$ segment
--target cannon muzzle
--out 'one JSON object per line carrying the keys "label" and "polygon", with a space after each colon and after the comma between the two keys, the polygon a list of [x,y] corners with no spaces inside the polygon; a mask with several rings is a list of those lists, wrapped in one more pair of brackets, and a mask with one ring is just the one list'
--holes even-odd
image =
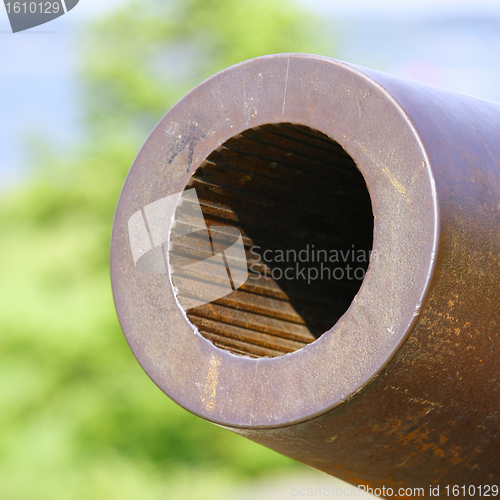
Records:
{"label": "cannon muzzle", "polygon": [[126,338],[140,364],[165,394],[194,414],[306,464],[356,485],[391,488],[423,487],[440,486],[440,494],[446,496],[446,486],[476,486],[474,496],[500,482],[500,105],[322,57],[298,54],[281,54],[249,60],[219,73],[193,89],[164,116],[145,143],[128,174],[117,208],[111,244],[111,275],[116,308]]}

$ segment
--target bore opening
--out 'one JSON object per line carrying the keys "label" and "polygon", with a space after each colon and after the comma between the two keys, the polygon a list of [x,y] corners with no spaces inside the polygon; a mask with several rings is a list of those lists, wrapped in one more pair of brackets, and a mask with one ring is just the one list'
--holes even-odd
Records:
{"label": "bore opening", "polygon": [[[244,284],[214,301],[186,309],[187,316],[203,336],[220,348],[251,357],[278,356],[295,351],[317,339],[332,327],[347,310],[360,287],[368,267],[373,238],[373,216],[370,197],[364,180],[354,161],[339,144],[321,132],[304,126],[287,123],[278,123],[247,130],[229,140],[211,154],[195,172],[186,189],[195,189],[208,232],[211,255],[221,255],[231,283],[234,288],[226,252],[221,251],[227,238],[241,235],[247,262],[242,263],[249,276]],[[192,273],[183,275],[180,268],[180,279],[189,281],[189,286],[177,291],[179,300],[190,301],[189,297],[206,278]],[[183,232],[192,221],[184,212],[189,201],[177,207],[174,231]],[[176,248],[170,251],[170,262],[176,258]],[[199,230],[198,238],[206,234]]]}

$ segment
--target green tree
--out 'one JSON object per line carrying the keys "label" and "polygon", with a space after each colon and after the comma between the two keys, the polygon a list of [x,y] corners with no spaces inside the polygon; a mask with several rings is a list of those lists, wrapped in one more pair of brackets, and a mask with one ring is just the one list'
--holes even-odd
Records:
{"label": "green tree", "polygon": [[290,2],[274,0],[182,0],[169,1],[134,2],[87,28],[82,47],[86,135],[69,160],[38,153],[31,158],[38,171],[26,186],[0,200],[0,239],[2,246],[0,265],[0,353],[0,499],[5,500],[103,499],[222,498],[222,491],[235,482],[295,466],[291,461],[190,415],[170,401],[149,380],[131,354],[118,325],[112,301],[108,272],[109,238],[114,209],[128,168],[149,131],[176,100],[208,75],[244,59],[275,52],[325,52],[323,25]]}

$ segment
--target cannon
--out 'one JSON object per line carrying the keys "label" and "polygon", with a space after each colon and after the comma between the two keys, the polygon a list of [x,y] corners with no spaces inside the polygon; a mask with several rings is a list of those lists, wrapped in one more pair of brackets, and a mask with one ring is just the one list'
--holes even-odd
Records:
{"label": "cannon", "polygon": [[402,488],[423,488],[423,496],[497,496],[500,476],[500,287],[500,105],[324,57],[301,54],[277,54],[246,61],[214,75],[182,98],[155,127],[132,165],[117,206],[111,241],[111,274],[114,299],[120,323],[134,355],[155,384],[174,401],[200,417],[351,484],[383,489],[386,497]]}

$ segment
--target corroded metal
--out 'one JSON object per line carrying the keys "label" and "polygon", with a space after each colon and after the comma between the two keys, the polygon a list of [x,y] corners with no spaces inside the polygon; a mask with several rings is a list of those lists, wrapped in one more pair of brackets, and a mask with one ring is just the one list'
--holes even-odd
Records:
{"label": "corroded metal", "polygon": [[[254,59],[225,70],[198,86],[167,113],[146,141],[132,167],[120,197],[112,235],[111,268],[114,297],[121,325],[136,357],[154,382],[170,397],[191,412],[286,455],[352,483],[383,487],[426,487],[440,484],[442,496],[446,485],[491,485],[500,482],[499,282],[500,278],[500,105],[317,56],[286,54]],[[352,160],[366,183],[373,214],[373,243],[356,229],[356,216],[341,231],[373,250],[367,272],[344,308],[333,305],[345,295],[339,287],[332,296],[322,289],[294,301],[300,290],[271,283],[250,282],[215,304],[207,304],[191,315],[181,308],[168,274],[141,273],[135,268],[128,235],[128,220],[138,211],[160,199],[199,184],[200,202],[209,228],[234,224],[242,233],[246,249],[263,234],[272,249],[281,241],[296,241],[287,224],[293,223],[299,239],[313,223],[302,214],[312,210],[318,219],[341,221],[348,216],[347,203],[341,211],[336,200],[357,198],[356,192],[363,193],[354,171],[343,174],[344,187],[332,188],[336,176],[321,181],[324,167],[309,149],[314,142],[315,151],[337,155],[340,169]],[[259,204],[278,214],[286,228],[266,231],[274,219],[267,214],[258,225],[241,214]],[[246,185],[248,174],[235,157],[259,156],[251,165],[252,174],[258,179],[255,194]],[[315,333],[314,318],[333,310],[340,312],[324,319],[334,325],[321,335]],[[283,147],[286,141],[293,161],[267,150],[255,154],[256,142],[266,148]],[[297,175],[286,178],[273,167],[281,161]],[[276,144],[260,134],[273,124]],[[289,194],[273,197],[281,182],[290,187]],[[291,164],[299,157],[308,157],[311,163]],[[293,139],[304,144],[303,149],[294,149]],[[223,162],[234,162],[218,175]],[[263,203],[254,201],[260,189]]]}

